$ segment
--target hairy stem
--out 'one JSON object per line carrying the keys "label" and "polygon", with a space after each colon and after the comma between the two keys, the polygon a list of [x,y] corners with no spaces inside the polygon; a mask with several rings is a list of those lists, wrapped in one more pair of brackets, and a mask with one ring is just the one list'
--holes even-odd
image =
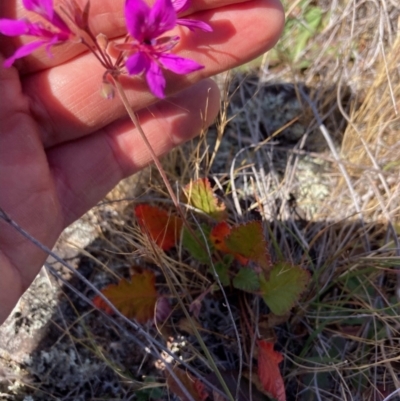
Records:
{"label": "hairy stem", "polygon": [[165,171],[143,130],[137,116],[131,108],[130,106],[124,90],[118,78],[113,76],[113,80],[118,93],[122,102],[130,118],[137,129],[142,139],[145,143],[156,166],[161,176],[173,203],[176,208],[185,222],[186,220],[184,214],[168,179]]}
{"label": "hairy stem", "polygon": [[178,200],[167,177],[166,173],[143,130],[137,116],[130,106],[124,90],[120,81],[117,76],[112,76],[114,84],[121,100],[128,114],[134,125],[137,129],[141,137],[145,143],[165,185],[173,203],[179,214],[182,219],[185,226],[192,236],[198,243],[198,244],[204,248],[204,244],[200,240],[197,235],[189,224]]}

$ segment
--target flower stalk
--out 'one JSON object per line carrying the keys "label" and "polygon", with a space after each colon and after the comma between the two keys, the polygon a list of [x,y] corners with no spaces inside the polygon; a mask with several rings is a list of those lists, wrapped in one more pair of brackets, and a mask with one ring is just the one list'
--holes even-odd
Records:
{"label": "flower stalk", "polygon": [[165,185],[169,195],[178,213],[182,219],[185,226],[191,234],[196,241],[203,247],[205,246],[200,240],[197,235],[187,221],[186,217],[178,200],[169,181],[166,173],[160,161],[150,143],[143,129],[135,112],[131,108],[123,87],[117,76],[112,75],[113,83],[120,98],[133,124],[136,128],[150,153],[152,159]]}

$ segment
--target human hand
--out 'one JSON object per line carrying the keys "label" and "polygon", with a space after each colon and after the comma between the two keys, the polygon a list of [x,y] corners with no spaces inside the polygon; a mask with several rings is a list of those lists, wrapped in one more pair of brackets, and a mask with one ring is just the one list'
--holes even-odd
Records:
{"label": "human hand", "polygon": [[[17,38],[0,37],[0,206],[11,218],[43,244],[51,248],[65,227],[77,219],[106,195],[119,181],[146,166],[151,160],[150,154],[128,118],[120,99],[106,100],[100,96],[99,91],[104,70],[97,60],[80,45],[65,44],[52,49],[53,58],[48,58],[45,50],[38,50],[29,57],[18,60],[13,68],[2,68],[4,57],[13,53]],[[150,93],[144,80],[140,77],[122,79],[131,107],[137,112],[144,131],[157,155],[162,155],[200,132],[202,127],[212,122],[219,110],[219,92],[214,82],[206,78],[249,61],[272,47],[278,39],[283,26],[284,16],[279,0],[255,0],[244,2],[233,0],[193,0],[192,7],[184,13],[212,25],[213,32],[189,32],[183,28],[178,28],[182,40],[174,51],[205,66],[205,68],[185,76],[167,74],[167,99],[159,101]],[[4,321],[39,271],[47,255],[4,222],[0,220],[0,324]],[[126,32],[122,0],[91,0],[90,23],[94,33],[103,33],[114,39],[124,36]],[[0,2],[0,17],[18,19],[28,15],[17,0]]]}

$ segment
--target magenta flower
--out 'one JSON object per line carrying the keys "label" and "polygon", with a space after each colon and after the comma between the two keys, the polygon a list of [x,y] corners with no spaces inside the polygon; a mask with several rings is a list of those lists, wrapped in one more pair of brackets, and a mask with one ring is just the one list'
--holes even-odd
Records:
{"label": "magenta flower", "polygon": [[[179,25],[185,26],[191,30],[192,31],[197,28],[207,32],[211,32],[212,28],[207,23],[200,21],[190,19],[182,18],[178,18],[176,22]],[[172,3],[175,10],[177,14],[184,11],[188,9],[190,5],[190,0],[172,0]]]}
{"label": "magenta flower", "polygon": [[203,66],[192,60],[183,58],[169,53],[179,40],[179,36],[165,37],[159,37],[159,36],[175,27],[177,23],[176,12],[172,4],[171,0],[157,0],[152,9],[141,0],[126,0],[125,7],[125,14],[128,32],[134,41],[115,46],[116,48],[127,53],[128,57],[125,63],[126,69],[130,75],[135,75],[144,72],[150,89],[154,95],[160,98],[164,98],[164,92],[166,83],[163,75],[162,68],[170,70],[178,74],[186,74],[203,68]]}
{"label": "magenta flower", "polygon": [[50,50],[51,46],[62,43],[71,38],[72,32],[53,8],[52,0],[23,0],[23,4],[26,9],[34,12],[40,15],[52,25],[46,27],[42,22],[33,23],[26,19],[22,20],[0,19],[0,33],[7,36],[13,36],[26,35],[36,37],[40,39],[21,46],[12,56],[5,60],[4,67],[11,67],[15,60],[21,58],[30,54],[38,48],[42,46],[46,46],[46,50],[51,57]]}

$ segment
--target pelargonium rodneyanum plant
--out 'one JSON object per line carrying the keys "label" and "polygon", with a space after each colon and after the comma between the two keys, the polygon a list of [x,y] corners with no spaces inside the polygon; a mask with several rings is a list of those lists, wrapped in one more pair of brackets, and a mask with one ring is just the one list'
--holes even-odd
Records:
{"label": "pelargonium rodneyanum plant", "polygon": [[[108,86],[107,76],[110,75],[115,78],[120,74],[125,72],[132,76],[144,72],[151,92],[159,98],[163,98],[166,84],[162,69],[167,69],[179,74],[188,74],[204,67],[194,61],[174,55],[170,52],[180,40],[179,35],[161,36],[179,25],[186,26],[192,31],[196,28],[206,31],[211,31],[211,26],[201,21],[178,18],[177,13],[186,10],[189,5],[189,0],[157,0],[151,9],[143,0],[125,0],[125,13],[128,35],[123,43],[113,45],[114,49],[119,50],[119,56],[113,60],[107,52],[108,40],[104,35],[95,36],[91,31],[89,25],[89,1],[82,11],[74,0],[67,0],[59,11],[54,9],[53,0],[23,0],[24,8],[43,17],[41,22],[33,22],[25,20],[0,19],[0,33],[9,36],[16,36],[27,35],[37,39],[18,48],[13,55],[6,59],[4,63],[4,67],[11,67],[16,60],[30,54],[43,45],[51,58],[51,47],[70,41],[86,45],[94,54],[105,69],[103,81]],[[113,91],[109,91],[104,94],[110,98]]]}

